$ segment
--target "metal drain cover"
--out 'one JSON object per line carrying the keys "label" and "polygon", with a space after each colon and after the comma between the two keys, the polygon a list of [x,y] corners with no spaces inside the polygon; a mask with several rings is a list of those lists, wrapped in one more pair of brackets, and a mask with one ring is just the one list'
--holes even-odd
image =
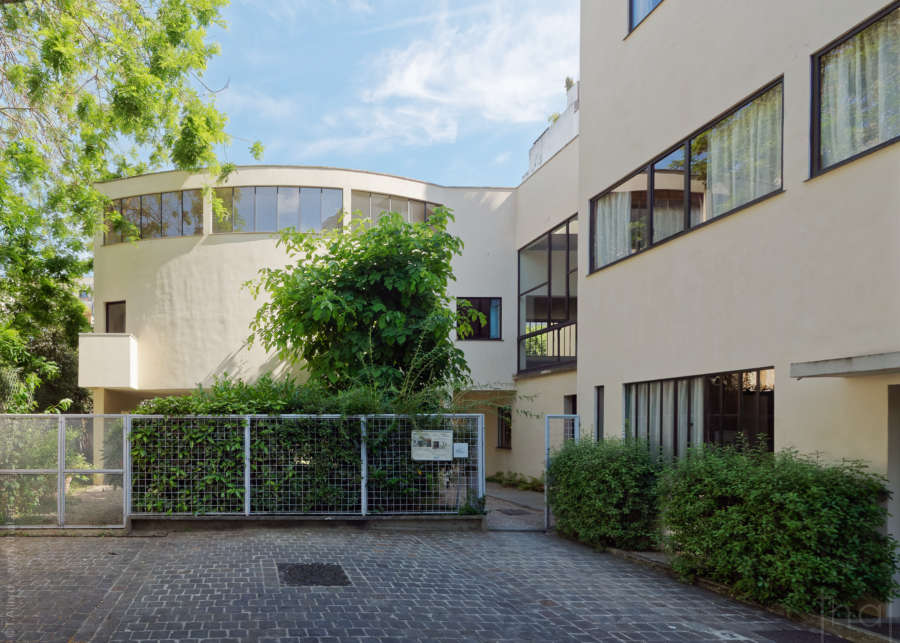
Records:
{"label": "metal drain cover", "polygon": [[320,563],[300,564],[278,563],[277,568],[281,583],[286,586],[347,586],[351,585],[350,581],[340,564],[324,564]]}
{"label": "metal drain cover", "polygon": [[504,514],[509,515],[528,515],[532,513],[531,511],[520,509],[498,509],[497,511]]}

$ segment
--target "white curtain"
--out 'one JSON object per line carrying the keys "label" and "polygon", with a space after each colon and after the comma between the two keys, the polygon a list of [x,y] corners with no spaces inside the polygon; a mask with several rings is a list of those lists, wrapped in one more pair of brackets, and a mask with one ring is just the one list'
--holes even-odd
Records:
{"label": "white curtain", "polygon": [[683,200],[663,199],[656,199],[654,202],[653,217],[653,241],[656,242],[680,232],[684,229],[684,207]]}
{"label": "white curtain", "polygon": [[704,440],[704,403],[705,377],[697,377],[691,379],[691,403],[690,401],[692,430],[690,440],[692,446],[699,446],[703,444]]}
{"label": "white curtain", "polygon": [[707,195],[710,201],[709,217],[713,218],[777,189],[781,186],[782,118],[782,86],[779,84],[709,130],[708,145]]}
{"label": "white curtain", "polygon": [[679,457],[685,457],[689,446],[690,427],[689,420],[689,410],[690,380],[684,379],[678,381],[677,392],[678,415],[677,422],[677,452]]}
{"label": "white curtain", "polygon": [[597,267],[605,265],[630,253],[630,235],[631,197],[629,192],[612,192],[597,200],[595,213],[596,221],[594,245],[594,256],[597,263]]}
{"label": "white curtain", "polygon": [[653,382],[649,384],[649,428],[648,437],[650,449],[650,453],[657,457],[659,454],[661,434],[661,420],[660,415],[661,393],[661,382]]}
{"label": "white curtain", "polygon": [[639,440],[644,440],[648,439],[648,419],[647,415],[648,411],[648,384],[639,384],[637,387],[637,405],[636,418],[635,437]]}
{"label": "white curtain", "polygon": [[674,454],[675,444],[675,394],[676,382],[670,380],[662,383],[662,447],[663,457],[668,460],[671,460]]}
{"label": "white curtain", "polygon": [[876,145],[900,135],[900,7],[821,58],[821,123],[821,165],[826,167]]}

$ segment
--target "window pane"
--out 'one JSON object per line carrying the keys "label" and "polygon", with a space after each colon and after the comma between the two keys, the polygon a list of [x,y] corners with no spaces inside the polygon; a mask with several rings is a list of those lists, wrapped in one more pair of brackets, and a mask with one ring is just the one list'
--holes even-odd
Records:
{"label": "window pane", "polygon": [[213,233],[223,233],[232,232],[233,228],[232,199],[232,188],[215,188],[215,195],[221,200],[223,208],[227,214],[227,218],[221,219],[213,212]]}
{"label": "window pane", "polygon": [[820,159],[822,167],[827,167],[894,138],[900,136],[900,7],[819,58],[820,87]]}
{"label": "window pane", "polygon": [[431,203],[426,202],[425,207],[425,220],[427,221],[432,214],[435,209],[440,206],[439,204]]}
{"label": "window pane", "polygon": [[254,205],[255,191],[253,187],[235,187],[233,193],[233,230],[236,232],[248,232],[254,230]]}
{"label": "window pane", "polygon": [[548,281],[548,263],[547,240],[546,234],[519,251],[519,291],[524,292]]}
{"label": "window pane", "polygon": [[[705,176],[705,194],[709,202],[704,205],[704,212],[696,214],[701,219],[697,223],[717,217],[755,199],[781,188],[782,144],[782,86],[779,84],[701,134],[692,141],[692,151],[697,147],[698,159],[692,159],[692,183],[695,177]],[[697,164],[704,164],[705,168],[698,168]],[[701,160],[705,152],[705,161]]]}
{"label": "window pane", "polygon": [[577,270],[578,264],[578,218],[573,218],[568,223],[568,236],[569,258],[569,263],[568,267],[571,272]]}
{"label": "window pane", "polygon": [[299,203],[300,191],[298,187],[277,187],[277,214],[278,230],[282,230],[290,227],[300,230],[300,212]]}
{"label": "window pane", "polygon": [[300,206],[301,226],[300,230],[303,232],[316,232],[321,230],[322,216],[322,192],[321,188],[301,188],[300,193]]}
{"label": "window pane", "polygon": [[255,191],[255,230],[258,232],[272,232],[276,230],[276,187],[257,187]]}
{"label": "window pane", "polygon": [[390,199],[388,195],[375,194],[371,194],[371,209],[373,220],[373,222],[377,222],[381,218],[382,214],[390,210]]}
{"label": "window pane", "polygon": [[676,234],[684,229],[684,171],[685,153],[684,148],[680,147],[656,163],[653,168],[654,176],[653,205],[653,241],[656,242]]}
{"label": "window pane", "polygon": [[421,223],[425,221],[425,203],[420,201],[410,200],[410,217],[409,219],[410,223]]}
{"label": "window pane", "polygon": [[321,229],[325,230],[332,229],[341,229],[343,221],[343,190],[339,189],[332,189],[324,188],[322,191],[322,218]]}
{"label": "window pane", "polygon": [[402,217],[404,221],[409,221],[409,199],[393,196],[391,198],[391,204],[390,211],[399,213]]}
{"label": "window pane", "polygon": [[[119,243],[122,241],[122,234],[117,228],[112,220],[107,216],[105,221],[108,229],[104,236],[104,244],[109,245]],[[106,211],[107,215],[112,214],[120,214],[121,212],[122,203],[121,199],[116,199],[111,202]]]}
{"label": "window pane", "polygon": [[501,298],[490,298],[490,310],[488,315],[489,327],[489,339],[499,339],[501,336],[500,320],[501,320]]}
{"label": "window pane", "polygon": [[649,219],[647,187],[648,183],[647,171],[644,171],[622,183],[604,196],[594,201],[592,221],[594,236],[594,249],[595,267],[600,267],[645,248],[649,245]]}
{"label": "window pane", "polygon": [[162,194],[162,224],[164,231],[165,237],[174,237],[181,236],[182,232],[181,227],[181,192],[169,192]]}
{"label": "window pane", "polygon": [[160,238],[162,235],[161,210],[161,194],[153,194],[141,196],[141,235],[142,239]]}
{"label": "window pane", "polygon": [[567,229],[564,225],[552,231],[550,235],[551,259],[551,279],[550,283],[551,289],[551,319],[555,321],[563,321],[567,319],[568,276],[567,263],[568,248]]}
{"label": "window pane", "polygon": [[633,29],[663,0],[629,0],[630,4],[630,18],[631,16],[630,28]]}
{"label": "window pane", "polygon": [[520,297],[520,334],[525,334],[544,329],[548,326],[547,286],[544,285]]}
{"label": "window pane", "polygon": [[141,201],[139,195],[122,199],[122,218],[134,228],[126,227],[123,238],[127,238],[133,235],[140,239],[141,225]]}
{"label": "window pane", "polygon": [[351,196],[351,211],[353,216],[367,219],[371,217],[370,204],[370,195],[368,192],[352,191]]}
{"label": "window pane", "polygon": [[126,307],[125,302],[111,302],[106,304],[106,333],[126,333]]}
{"label": "window pane", "polygon": [[203,235],[203,199],[201,190],[188,190],[182,192],[183,235],[189,235],[196,234]]}

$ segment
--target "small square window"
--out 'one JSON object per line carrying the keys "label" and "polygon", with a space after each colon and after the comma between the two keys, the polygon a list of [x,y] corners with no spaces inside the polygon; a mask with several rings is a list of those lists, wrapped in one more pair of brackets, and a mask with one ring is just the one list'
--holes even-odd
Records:
{"label": "small square window", "polygon": [[118,301],[116,302],[106,302],[106,333],[126,333],[126,301]]}
{"label": "small square window", "polygon": [[511,449],[511,406],[500,406],[497,411],[497,448]]}
{"label": "small square window", "polygon": [[484,321],[478,320],[464,319],[472,327],[472,334],[458,337],[462,340],[501,340],[501,298],[486,297],[457,298],[457,311],[462,312],[472,308],[484,315]]}

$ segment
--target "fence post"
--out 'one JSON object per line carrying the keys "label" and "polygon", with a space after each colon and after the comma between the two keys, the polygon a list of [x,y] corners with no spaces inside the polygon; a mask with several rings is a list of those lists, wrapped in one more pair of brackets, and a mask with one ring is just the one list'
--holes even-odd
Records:
{"label": "fence post", "polygon": [[65,439],[65,417],[60,413],[58,416],[58,451],[57,455],[58,461],[57,466],[58,482],[57,495],[57,510],[58,514],[57,523],[59,527],[64,527],[65,497],[65,452],[66,448]]}
{"label": "fence post", "polygon": [[131,428],[131,415],[124,415],[123,422],[123,480],[124,493],[123,522],[127,527],[129,517],[132,510],[131,501],[131,490],[132,471],[130,450]]}
{"label": "fence post", "polygon": [[549,470],[550,458],[550,417],[545,415],[545,464],[544,487],[544,503],[545,507],[544,516],[544,523],[545,531],[549,530],[550,522],[550,511],[548,501]]}
{"label": "fence post", "polygon": [[484,499],[486,494],[485,465],[485,450],[484,427],[484,414],[479,414],[477,420],[477,437],[478,443],[477,447],[478,459],[478,495],[480,499]]}
{"label": "fence post", "polygon": [[367,457],[367,445],[366,441],[367,435],[367,418],[363,415],[360,419],[361,439],[361,487],[360,491],[361,495],[361,516],[367,516],[367,470],[368,466]]}
{"label": "fence post", "polygon": [[251,474],[250,457],[250,418],[248,415],[244,420],[244,512],[245,516],[249,516],[251,512],[251,489],[250,478]]}

